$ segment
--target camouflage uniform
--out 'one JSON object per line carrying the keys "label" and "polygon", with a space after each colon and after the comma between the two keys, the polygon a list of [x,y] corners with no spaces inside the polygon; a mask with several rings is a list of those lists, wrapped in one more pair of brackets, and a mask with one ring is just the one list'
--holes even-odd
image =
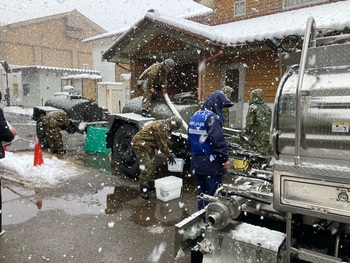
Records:
{"label": "camouflage uniform", "polygon": [[[223,107],[222,111],[226,118],[225,119],[223,125],[223,127],[230,127],[229,120],[230,115],[228,107]],[[233,90],[234,89],[229,86],[224,86],[221,90],[230,101],[231,101],[232,94]]]}
{"label": "camouflage uniform", "polygon": [[42,118],[42,121],[43,127],[49,146],[50,149],[52,153],[58,152],[62,152],[63,150],[63,144],[61,130],[65,128],[70,127],[71,124],[66,113],[62,111],[53,111],[48,113]]}
{"label": "camouflage uniform", "polygon": [[172,131],[176,128],[171,122],[170,118],[165,120],[160,120],[154,121],[141,129],[132,139],[132,146],[135,153],[137,157],[140,162],[141,171],[139,179],[140,188],[146,188],[150,185],[148,184],[153,182],[155,178],[155,166],[153,162],[156,150],[160,150],[163,154],[169,158],[172,154],[169,149],[170,145],[170,141],[168,137],[168,133]]}
{"label": "camouflage uniform", "polygon": [[248,113],[246,117],[246,121],[245,134],[249,136],[254,150],[263,155],[268,155],[270,152],[269,136],[271,121],[271,115],[272,117],[271,109],[264,101],[264,92],[260,89],[256,89],[251,92],[250,97],[249,108]]}
{"label": "camouflage uniform", "polygon": [[[164,68],[164,64],[162,63],[155,63],[148,68],[143,72],[139,78],[139,81],[143,82],[142,83],[142,87],[144,91],[142,105],[142,110],[149,110],[150,105],[152,97],[156,95],[160,92],[165,93],[167,93],[168,83],[168,74]],[[155,90],[155,94],[154,95],[150,92],[150,88],[152,88],[152,86]]]}

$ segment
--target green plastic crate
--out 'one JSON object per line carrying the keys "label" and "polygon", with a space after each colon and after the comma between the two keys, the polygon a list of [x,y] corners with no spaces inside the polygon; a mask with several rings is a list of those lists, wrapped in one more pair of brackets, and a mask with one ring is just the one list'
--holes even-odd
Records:
{"label": "green plastic crate", "polygon": [[86,138],[85,143],[85,152],[88,153],[94,153],[109,154],[110,150],[110,149],[106,148],[106,134],[108,130],[108,127],[100,126],[89,126],[87,130]]}

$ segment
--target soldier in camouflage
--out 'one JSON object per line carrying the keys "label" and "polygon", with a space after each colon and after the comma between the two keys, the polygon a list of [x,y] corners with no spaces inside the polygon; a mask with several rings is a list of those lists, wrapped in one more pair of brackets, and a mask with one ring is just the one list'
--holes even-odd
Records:
{"label": "soldier in camouflage", "polygon": [[155,164],[153,163],[156,150],[160,150],[168,159],[169,163],[175,163],[174,156],[170,151],[170,145],[171,143],[168,137],[169,133],[178,129],[182,127],[182,122],[181,118],[176,116],[163,120],[157,120],[152,122],[144,127],[133,137],[132,142],[132,146],[136,156],[140,163],[140,168],[141,172],[139,177],[140,191],[141,197],[144,199],[149,199],[148,191],[154,189],[155,171]]}
{"label": "soldier in camouflage", "polygon": [[146,117],[151,117],[149,112],[149,108],[151,103],[152,96],[157,96],[160,92],[162,96],[163,94],[167,93],[168,83],[168,78],[169,74],[173,71],[175,66],[175,62],[171,59],[167,59],[160,63],[156,63],[152,65],[143,72],[139,78],[138,83],[142,85],[142,88],[144,92],[143,96],[142,107],[142,115]]}
{"label": "soldier in camouflage", "polygon": [[73,131],[73,125],[64,111],[53,111],[47,113],[42,119],[42,123],[45,134],[49,147],[50,151],[53,153],[63,154],[67,151],[64,150],[62,138],[61,130],[67,130],[68,132]]}
{"label": "soldier in camouflage", "polygon": [[[229,120],[229,107],[224,107],[222,110],[223,114],[225,115],[225,119],[223,125],[225,127],[230,127]],[[232,88],[229,86],[224,86],[221,91],[224,93],[227,98],[231,101],[232,97],[233,88]]]}
{"label": "soldier in camouflage", "polygon": [[272,117],[271,109],[264,101],[264,92],[260,89],[256,89],[251,92],[250,96],[249,109],[246,118],[246,125],[244,133],[250,137],[250,141],[252,146],[254,150],[263,155],[269,155],[270,153],[269,135],[271,122],[271,115]]}

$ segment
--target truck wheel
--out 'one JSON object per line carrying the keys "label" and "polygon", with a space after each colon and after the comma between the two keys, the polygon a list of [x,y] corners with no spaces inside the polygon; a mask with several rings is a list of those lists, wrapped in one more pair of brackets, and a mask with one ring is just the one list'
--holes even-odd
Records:
{"label": "truck wheel", "polygon": [[135,178],[139,176],[140,171],[139,166],[139,162],[136,157],[133,150],[131,145],[131,141],[133,137],[138,131],[136,127],[132,125],[126,124],[119,127],[115,134],[114,139],[112,150],[112,157],[116,163],[122,173],[123,172],[127,177]]}
{"label": "truck wheel", "polygon": [[48,149],[49,147],[46,137],[46,135],[43,128],[42,122],[39,119],[36,124],[36,129],[37,137],[39,141],[40,145],[42,149]]}

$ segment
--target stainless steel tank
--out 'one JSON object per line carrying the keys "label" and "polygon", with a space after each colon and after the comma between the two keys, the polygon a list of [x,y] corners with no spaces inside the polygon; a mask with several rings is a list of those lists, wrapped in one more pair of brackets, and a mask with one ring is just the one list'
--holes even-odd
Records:
{"label": "stainless steel tank", "polygon": [[[300,117],[301,115],[300,136],[301,156],[308,157],[330,158],[341,160],[350,160],[350,135],[349,131],[350,121],[350,66],[326,68],[311,68],[305,71],[303,83],[301,90]],[[272,135],[271,140],[275,154],[291,155],[295,155],[296,103],[296,88],[298,83],[299,71],[299,66],[293,66],[283,78],[279,86],[275,101],[272,125]]]}

